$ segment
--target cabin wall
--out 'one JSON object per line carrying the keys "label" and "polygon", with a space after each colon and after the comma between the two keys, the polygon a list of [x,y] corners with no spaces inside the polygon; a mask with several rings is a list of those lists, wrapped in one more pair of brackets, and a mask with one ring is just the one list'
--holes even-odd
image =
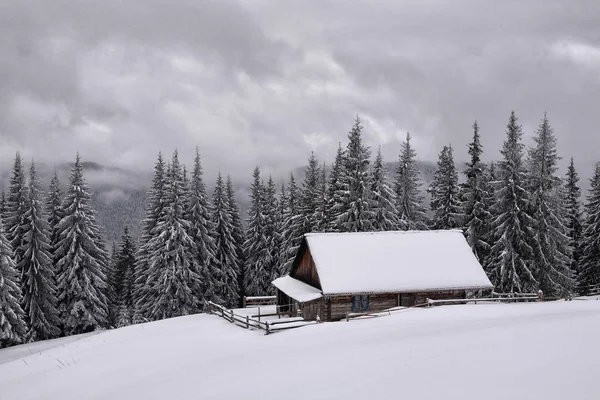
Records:
{"label": "cabin wall", "polygon": [[318,314],[320,320],[324,320],[324,303],[322,298],[317,300],[300,304],[301,311],[301,315],[304,320],[316,320]]}
{"label": "cabin wall", "polygon": [[[347,313],[352,313],[352,295],[344,295],[342,296],[334,296],[330,297],[326,300],[325,319],[328,321],[334,321],[346,318]],[[369,302],[369,312],[376,312],[395,307],[397,306],[398,298],[397,294],[371,294]]]}
{"label": "cabin wall", "polygon": [[315,265],[315,264],[310,252],[310,250],[306,245],[305,250],[299,263],[297,267],[290,275],[290,276],[318,289],[322,289]]}
{"label": "cabin wall", "polygon": [[[463,289],[462,291],[439,291],[431,292],[401,293],[371,294],[369,304],[369,312],[376,312],[399,306],[409,307],[419,304],[424,304],[427,299],[462,299],[466,298],[466,293]],[[346,318],[347,314],[352,312],[352,295],[342,295],[338,296],[330,296],[325,301],[322,319],[326,321],[336,321]]]}

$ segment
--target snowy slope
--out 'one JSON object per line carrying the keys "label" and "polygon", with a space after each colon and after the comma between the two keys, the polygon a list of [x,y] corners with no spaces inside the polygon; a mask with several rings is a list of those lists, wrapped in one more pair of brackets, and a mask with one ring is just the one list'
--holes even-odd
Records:
{"label": "snowy slope", "polygon": [[[0,398],[7,399],[365,399],[396,399],[410,397],[422,399],[597,399],[597,372],[600,365],[600,347],[596,344],[600,329],[600,301],[571,301],[573,302],[449,306],[426,309],[409,309],[390,316],[367,320],[320,324],[266,336],[258,332],[238,328],[215,316],[199,315],[135,326],[99,334],[15,360],[0,364]],[[7,353],[0,350],[0,360]]]}

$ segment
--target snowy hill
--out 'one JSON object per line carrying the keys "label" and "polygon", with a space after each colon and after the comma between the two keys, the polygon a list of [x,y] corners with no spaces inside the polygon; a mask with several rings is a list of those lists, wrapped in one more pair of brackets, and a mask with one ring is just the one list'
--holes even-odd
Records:
{"label": "snowy hill", "polygon": [[242,330],[215,316],[197,315],[130,327],[79,338],[75,341],[57,342],[54,348],[32,347],[32,355],[24,346],[0,351],[0,386],[2,399],[220,399],[396,399],[410,396],[421,399],[597,399],[597,370],[600,357],[600,347],[596,343],[600,328],[600,301],[572,301],[572,302],[451,306],[428,309],[409,309],[390,316],[375,319],[320,324],[265,336],[261,332]]}

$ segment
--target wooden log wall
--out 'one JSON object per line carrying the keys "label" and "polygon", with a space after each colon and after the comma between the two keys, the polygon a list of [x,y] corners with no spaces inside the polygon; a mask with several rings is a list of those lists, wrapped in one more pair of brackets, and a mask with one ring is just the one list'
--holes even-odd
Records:
{"label": "wooden log wall", "polygon": [[322,289],[315,265],[309,249],[308,247],[305,247],[305,250],[301,260],[295,271],[292,272],[291,276],[309,285],[317,288]]}
{"label": "wooden log wall", "polygon": [[[330,321],[334,321],[346,318],[346,314],[352,312],[352,295],[340,296],[330,297],[327,301],[325,313],[326,320]],[[397,306],[398,298],[397,294],[371,294],[369,302],[369,312],[377,312]]]}

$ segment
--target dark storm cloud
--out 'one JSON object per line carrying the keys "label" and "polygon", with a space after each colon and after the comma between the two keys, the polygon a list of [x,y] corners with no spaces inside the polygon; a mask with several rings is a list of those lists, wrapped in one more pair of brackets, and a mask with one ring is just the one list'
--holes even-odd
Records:
{"label": "dark storm cloud", "polygon": [[263,165],[265,172],[281,176],[305,162],[311,150],[330,163],[339,141],[344,141],[355,115],[361,114],[369,144],[382,147],[387,159],[395,159],[406,130],[411,130],[420,157],[433,160],[442,145],[451,142],[457,150],[457,159],[465,159],[472,121],[479,119],[488,159],[497,158],[509,112],[515,109],[529,137],[546,109],[559,138],[560,153],[565,157],[575,156],[586,167],[600,157],[596,106],[600,89],[600,32],[597,28],[600,4],[593,0],[557,1],[377,1],[369,2],[324,0],[290,1],[120,1],[10,0],[0,5],[0,169],[8,163],[15,150],[49,163],[68,161],[78,149],[84,158],[105,164],[150,171],[156,152],[179,148],[183,160],[190,163],[195,145],[201,148],[209,182],[217,169],[246,180],[255,164]]}

